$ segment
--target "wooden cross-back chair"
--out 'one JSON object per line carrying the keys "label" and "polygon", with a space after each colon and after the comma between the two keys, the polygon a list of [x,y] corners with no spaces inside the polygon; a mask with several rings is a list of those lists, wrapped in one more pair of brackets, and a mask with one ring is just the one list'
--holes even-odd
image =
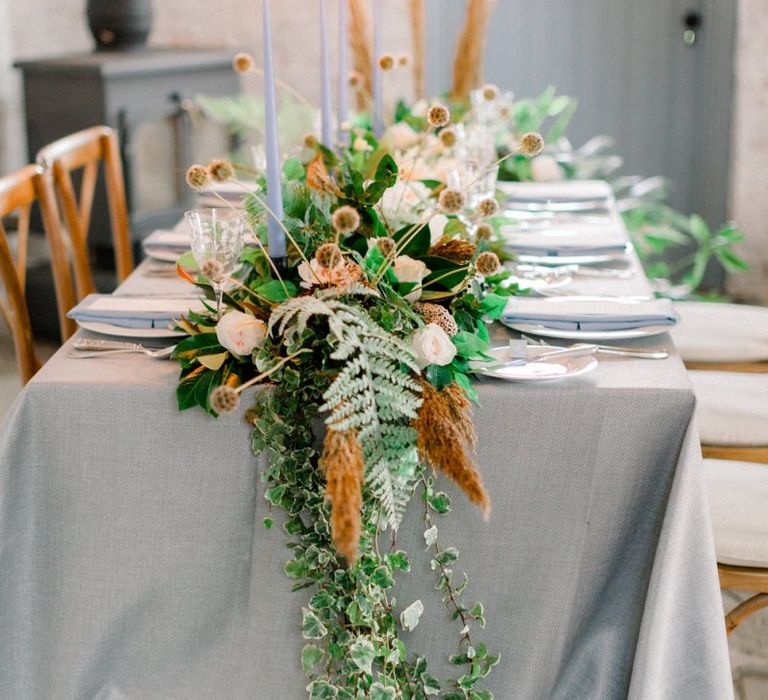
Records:
{"label": "wooden cross-back chair", "polygon": [[[96,291],[89,255],[88,239],[94,195],[99,173],[99,166],[103,162],[118,282],[123,281],[134,268],[122,166],[116,133],[107,126],[96,126],[65,137],[41,149],[37,155],[38,164],[51,171],[64,223],[70,239],[77,299],[81,300],[85,296]],[[72,172],[82,170],[82,179],[78,196],[72,178]]]}
{"label": "wooden cross-back chair", "polygon": [[[66,313],[74,304],[74,295],[66,253],[61,235],[53,191],[49,177],[40,166],[29,165],[14,173],[0,178],[0,277],[5,293],[5,299],[0,300],[0,309],[10,329],[13,338],[21,381],[24,385],[39,368],[40,364],[35,352],[25,292],[29,231],[32,206],[38,204],[49,244],[58,313],[62,339],[66,339],[74,331],[74,322],[66,317]],[[15,256],[2,219],[12,214],[17,216],[17,235]]]}
{"label": "wooden cross-back chair", "polygon": [[[717,562],[721,588],[740,590],[754,594],[727,614],[725,620],[728,636],[747,618],[760,610],[768,607],[768,568],[730,565]],[[768,471],[768,446],[747,446],[713,445],[702,444],[702,454],[706,458],[739,462],[755,462],[765,464]],[[685,362],[688,369],[728,372],[751,373],[768,373],[768,361],[758,362]],[[765,510],[768,512],[768,503]]]}

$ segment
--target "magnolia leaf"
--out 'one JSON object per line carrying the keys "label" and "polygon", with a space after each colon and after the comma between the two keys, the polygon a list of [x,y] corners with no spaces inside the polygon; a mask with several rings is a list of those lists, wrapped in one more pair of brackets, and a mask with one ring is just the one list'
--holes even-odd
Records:
{"label": "magnolia leaf", "polygon": [[219,370],[229,355],[227,351],[220,353],[200,356],[197,358],[200,364],[211,370]]}
{"label": "magnolia leaf", "polygon": [[350,647],[350,657],[354,663],[359,669],[368,674],[372,673],[372,664],[375,657],[375,650],[371,641],[363,637],[359,637]]}
{"label": "magnolia leaf", "polygon": [[308,644],[303,647],[301,654],[301,662],[304,673],[309,673],[314,666],[324,659],[324,654],[323,650],[313,644]]}
{"label": "magnolia leaf", "polygon": [[424,537],[427,547],[433,546],[436,542],[438,538],[438,527],[434,525],[424,532]]}
{"label": "magnolia leaf", "polygon": [[321,639],[326,636],[327,632],[326,628],[317,616],[307,608],[302,608],[302,625],[303,637],[306,639]]}
{"label": "magnolia leaf", "polygon": [[393,700],[397,697],[395,688],[383,686],[381,683],[377,682],[370,687],[370,694],[371,700]]}
{"label": "magnolia leaf", "polygon": [[400,617],[400,621],[403,628],[411,632],[417,626],[424,611],[424,607],[421,600],[416,600],[401,613]]}

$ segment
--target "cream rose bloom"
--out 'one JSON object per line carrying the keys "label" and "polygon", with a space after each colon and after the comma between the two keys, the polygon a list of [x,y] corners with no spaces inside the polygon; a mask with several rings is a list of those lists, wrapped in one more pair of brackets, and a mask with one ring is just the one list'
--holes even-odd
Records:
{"label": "cream rose bloom", "polygon": [[430,194],[429,190],[423,183],[416,181],[409,182],[399,181],[392,187],[386,190],[378,205],[378,209],[388,225],[395,229],[418,222],[427,205]]}
{"label": "cream rose bloom", "polygon": [[443,366],[450,364],[457,352],[456,348],[450,338],[442,328],[436,324],[430,323],[416,331],[411,337],[411,346],[416,358],[417,363],[421,369],[433,364]]}
{"label": "cream rose bloom", "polygon": [[231,310],[216,324],[216,333],[219,343],[229,351],[237,355],[245,356],[251,354],[255,348],[263,346],[267,333],[267,326],[265,322],[250,315],[236,310]]}
{"label": "cream rose bloom", "polygon": [[531,171],[531,175],[534,181],[543,182],[553,182],[563,180],[563,172],[555,158],[550,155],[539,155],[531,160],[530,165]]}
{"label": "cream rose bloom", "polygon": [[448,217],[443,214],[437,214],[431,218],[429,222],[430,240],[430,245],[434,246],[442,237],[446,226],[449,220]]}
{"label": "cream rose bloom", "polygon": [[417,287],[404,296],[407,302],[414,303],[421,297],[422,291],[420,284],[430,271],[424,262],[416,260],[407,255],[403,255],[396,258],[392,268],[395,275],[400,283],[416,283]]}
{"label": "cream rose bloom", "polygon": [[410,125],[402,121],[394,124],[387,129],[381,141],[382,145],[389,150],[404,151],[415,145],[418,141],[420,136]]}

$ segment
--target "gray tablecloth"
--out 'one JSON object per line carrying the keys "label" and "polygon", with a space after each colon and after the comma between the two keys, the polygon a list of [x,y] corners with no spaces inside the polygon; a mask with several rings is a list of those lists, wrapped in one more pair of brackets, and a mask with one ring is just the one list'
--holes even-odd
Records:
{"label": "gray tablecloth", "polygon": [[[259,478],[261,462],[250,454],[247,426],[238,418],[215,420],[197,412],[177,413],[174,392],[178,369],[173,363],[134,355],[75,361],[65,346],[26,387],[4,423],[0,437],[0,697],[6,699],[300,699],[306,682],[299,665],[301,608],[308,592],[292,593],[281,568],[288,555],[279,526],[268,532],[260,524],[267,511]],[[693,394],[677,356],[665,361],[604,359],[594,373],[567,382],[527,386],[489,380],[479,385],[480,404],[475,413],[480,438],[477,457],[493,501],[493,513],[487,525],[454,489],[454,512],[439,523],[444,540],[462,550],[457,567],[471,574],[468,598],[484,601],[489,622],[484,638],[503,658],[488,682],[498,699],[609,698],[722,700],[732,695],[713,547],[700,477]],[[427,608],[409,648],[426,652],[437,670],[456,649],[457,629],[435,595],[416,501],[401,529],[398,543],[414,556],[413,573],[404,577],[396,595],[403,606],[420,597]],[[150,290],[163,294],[179,290],[177,281],[149,276],[141,268],[119,291],[126,294]],[[590,281],[582,291],[638,294],[648,290],[640,274],[631,282]],[[644,342],[671,346],[668,336]]]}

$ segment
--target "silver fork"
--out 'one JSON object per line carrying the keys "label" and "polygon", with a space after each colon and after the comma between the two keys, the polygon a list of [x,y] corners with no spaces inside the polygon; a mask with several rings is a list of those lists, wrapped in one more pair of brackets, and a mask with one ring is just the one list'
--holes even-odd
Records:
{"label": "silver fork", "polygon": [[[597,345],[596,353],[603,354],[630,357],[641,359],[667,359],[670,353],[665,349],[655,351],[638,349],[607,345]],[[558,346],[541,339],[535,339],[521,333],[521,337],[528,342],[537,345],[547,347],[557,348],[563,346]]]}
{"label": "silver fork", "polygon": [[139,344],[120,341],[89,339],[78,339],[73,342],[74,353],[70,353],[69,357],[75,359],[82,359],[120,354],[136,353],[159,359],[170,357],[175,349],[175,345],[158,349],[150,349]]}

